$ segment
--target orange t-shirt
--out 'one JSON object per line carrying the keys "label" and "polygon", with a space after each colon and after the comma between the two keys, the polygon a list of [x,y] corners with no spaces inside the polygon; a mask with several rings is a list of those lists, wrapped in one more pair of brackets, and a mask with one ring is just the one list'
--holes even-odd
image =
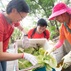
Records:
{"label": "orange t-shirt", "polygon": [[[68,40],[68,41],[71,45],[71,33],[69,32],[68,31],[64,25],[63,23],[60,28],[60,40],[66,40],[64,39]],[[71,19],[68,26],[71,30]]]}
{"label": "orange t-shirt", "polygon": [[[33,38],[43,38],[49,39],[50,38],[50,34],[49,30],[45,30],[46,36],[44,33],[38,34],[35,30],[35,32],[32,37]],[[34,29],[31,29],[28,33],[28,38],[31,38],[32,32],[33,34]],[[44,36],[45,36],[46,37],[44,37]]]}
{"label": "orange t-shirt", "polygon": [[2,13],[0,13],[0,42],[3,42],[3,51],[5,52],[8,47],[9,40],[14,30],[15,25],[16,27],[19,26],[19,23],[15,23],[14,25],[14,23],[10,24],[6,19]]}

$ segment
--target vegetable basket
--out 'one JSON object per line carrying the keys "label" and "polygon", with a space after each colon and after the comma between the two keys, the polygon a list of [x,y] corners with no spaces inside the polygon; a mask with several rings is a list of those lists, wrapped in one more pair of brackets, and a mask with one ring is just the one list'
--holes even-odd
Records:
{"label": "vegetable basket", "polygon": [[[37,52],[38,48],[40,48],[39,45],[41,46],[41,48],[45,49],[46,50],[51,47],[51,46],[46,39],[31,39],[30,42],[31,45],[29,45],[36,49]],[[14,71],[49,71],[49,70],[46,70],[47,67],[49,66],[46,67],[46,66],[43,65],[43,66],[39,64],[34,66],[31,66],[23,69],[19,69],[18,60],[17,60],[17,63],[14,64]],[[16,49],[16,53],[18,52],[18,45],[17,44],[15,48]],[[52,64],[54,64],[54,63],[52,63],[52,62],[54,62],[54,58],[52,58],[52,60],[50,61],[51,62],[51,66],[52,66]],[[48,63],[49,64],[49,61],[47,61],[45,60],[45,63]],[[19,41],[20,43],[19,44],[21,45],[21,41]],[[50,70],[50,71],[53,71],[54,69]],[[22,61],[23,65],[25,64]],[[42,51],[42,53],[45,51]],[[35,48],[34,45],[35,45]],[[40,62],[40,59],[39,62]],[[29,50],[29,49],[27,48]],[[56,63],[55,64],[56,65]],[[34,42],[33,42],[34,41]],[[37,44],[38,44],[38,45]],[[38,48],[37,47],[38,47]],[[32,49],[32,48],[31,48]],[[32,51],[32,50],[31,51]],[[29,52],[28,52],[29,53]],[[31,53],[31,52],[30,53]],[[41,56],[40,56],[41,57]],[[44,58],[45,59],[45,58]],[[48,59],[48,58],[47,58]],[[41,61],[42,62],[42,61]]]}

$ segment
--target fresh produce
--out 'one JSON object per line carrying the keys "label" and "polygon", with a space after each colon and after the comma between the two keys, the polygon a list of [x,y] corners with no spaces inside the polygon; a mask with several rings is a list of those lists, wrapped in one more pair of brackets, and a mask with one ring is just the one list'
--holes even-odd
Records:
{"label": "fresh produce", "polygon": [[28,61],[24,59],[23,61],[23,59],[19,59],[18,64],[19,62],[19,67],[20,71],[22,69],[24,69],[31,66],[33,65]]}
{"label": "fresh produce", "polygon": [[[31,48],[31,47],[27,49],[24,49],[24,52],[30,53],[34,55],[34,57],[35,55],[38,61],[38,64],[41,66],[45,66],[48,71],[52,71],[52,68],[56,68],[57,64],[57,62],[55,58],[54,59],[53,55],[49,55],[45,54],[45,51],[43,47],[38,47],[40,48],[36,47],[38,48]],[[20,58],[19,63],[19,69],[24,69],[32,66],[32,64],[28,61],[24,59],[25,60],[21,60]],[[38,49],[38,50],[37,51],[37,49]]]}

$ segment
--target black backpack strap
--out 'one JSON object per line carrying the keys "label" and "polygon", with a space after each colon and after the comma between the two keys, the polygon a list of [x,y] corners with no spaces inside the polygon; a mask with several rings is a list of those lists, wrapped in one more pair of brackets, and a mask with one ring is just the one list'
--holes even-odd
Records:
{"label": "black backpack strap", "polygon": [[[32,31],[31,38],[32,38],[36,31],[36,28],[34,28],[33,33]],[[44,39],[46,36],[46,32],[44,30],[43,34],[44,32]]]}
{"label": "black backpack strap", "polygon": [[65,28],[66,26],[67,31],[71,33],[71,29],[69,28],[65,22],[64,23]]}
{"label": "black backpack strap", "polygon": [[31,38],[32,38],[36,31],[36,28],[34,28],[33,33],[32,31]]}

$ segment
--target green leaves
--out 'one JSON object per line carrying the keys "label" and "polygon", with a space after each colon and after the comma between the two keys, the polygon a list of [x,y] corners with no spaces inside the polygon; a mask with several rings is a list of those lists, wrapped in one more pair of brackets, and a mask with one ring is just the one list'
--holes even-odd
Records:
{"label": "green leaves", "polygon": [[[46,69],[49,70],[49,71],[52,70],[52,68],[55,68],[57,66],[57,62],[56,59],[53,57],[53,55],[47,55],[47,54],[45,54],[45,49],[43,47],[41,47],[37,51],[34,48],[31,47],[27,49],[24,49],[24,51],[32,54],[35,55],[38,61],[38,63],[40,66],[46,66]],[[20,69],[27,68],[32,66],[30,62],[24,59],[23,61],[22,60],[19,60],[19,67]],[[45,55],[44,55],[45,54]]]}
{"label": "green leaves", "polygon": [[51,13],[52,8],[54,5],[55,0],[26,0],[27,4],[28,3],[30,7],[31,15],[33,13],[37,15],[38,13],[43,16],[49,17],[49,16]]}

